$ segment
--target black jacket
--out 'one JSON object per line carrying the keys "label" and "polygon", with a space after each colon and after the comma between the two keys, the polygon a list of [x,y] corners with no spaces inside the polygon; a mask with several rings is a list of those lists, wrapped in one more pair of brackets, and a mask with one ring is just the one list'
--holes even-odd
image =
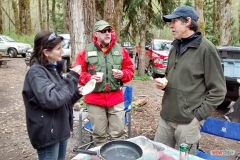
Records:
{"label": "black jacket", "polygon": [[27,129],[30,140],[34,148],[38,149],[57,143],[70,137],[70,132],[73,126],[73,111],[72,106],[82,97],[77,93],[77,88],[79,76],[76,72],[70,71],[64,79],[61,75],[61,71],[62,66],[58,64],[57,67],[52,64],[47,64],[45,67],[36,63],[31,66],[31,67],[26,75],[23,89],[22,94],[26,110],[26,117]]}

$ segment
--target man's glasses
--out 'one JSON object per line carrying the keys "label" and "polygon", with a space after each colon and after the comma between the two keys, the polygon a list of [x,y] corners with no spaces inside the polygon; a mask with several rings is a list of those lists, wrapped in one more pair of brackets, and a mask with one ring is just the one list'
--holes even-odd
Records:
{"label": "man's glasses", "polygon": [[48,41],[51,41],[56,39],[57,36],[54,32],[49,36]]}
{"label": "man's glasses", "polygon": [[111,33],[112,29],[107,29],[98,31],[96,31],[101,33],[103,34],[107,32],[110,33]]}

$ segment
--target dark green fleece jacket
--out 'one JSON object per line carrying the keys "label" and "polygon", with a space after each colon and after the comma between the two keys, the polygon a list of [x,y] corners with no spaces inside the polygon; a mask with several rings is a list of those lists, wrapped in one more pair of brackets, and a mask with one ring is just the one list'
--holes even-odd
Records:
{"label": "dark green fleece jacket", "polygon": [[175,40],[172,44],[174,46],[170,52],[167,69],[166,70],[166,78],[168,79],[168,83],[166,87],[162,102],[162,109],[160,115],[164,120],[174,122],[180,124],[187,124],[191,122],[194,117],[196,117],[196,113],[201,119],[207,118],[217,106],[221,104],[224,99],[226,92],[226,85],[220,60],[219,54],[216,48],[210,41],[203,37],[199,31],[193,35],[194,36],[190,41],[186,41],[186,44],[182,44],[179,40]]}

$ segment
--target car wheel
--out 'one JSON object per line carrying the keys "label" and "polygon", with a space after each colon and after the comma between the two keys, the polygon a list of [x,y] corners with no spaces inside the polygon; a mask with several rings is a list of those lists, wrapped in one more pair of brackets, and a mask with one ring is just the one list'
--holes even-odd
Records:
{"label": "car wheel", "polygon": [[63,65],[63,73],[67,73],[68,69],[67,64],[67,60],[64,60]]}
{"label": "car wheel", "polygon": [[227,109],[231,102],[232,101],[223,101],[222,104],[221,104],[216,108],[219,109],[221,110],[222,109]]}
{"label": "car wheel", "polygon": [[10,48],[8,51],[8,53],[9,57],[14,58],[18,57],[17,56],[17,50],[13,48]]}
{"label": "car wheel", "polygon": [[135,69],[138,70],[139,64],[139,57],[137,55],[135,56],[134,65]]}
{"label": "car wheel", "polygon": [[153,63],[151,62],[149,62],[149,64],[147,68],[147,73],[148,75],[153,77],[154,79],[155,77],[155,73],[153,71]]}

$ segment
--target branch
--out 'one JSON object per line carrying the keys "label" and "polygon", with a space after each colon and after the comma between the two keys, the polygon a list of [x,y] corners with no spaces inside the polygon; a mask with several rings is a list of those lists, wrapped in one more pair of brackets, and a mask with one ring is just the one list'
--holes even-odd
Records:
{"label": "branch", "polygon": [[15,26],[15,24],[12,19],[11,19],[9,15],[3,7],[1,6],[2,9],[9,19],[11,23]]}

